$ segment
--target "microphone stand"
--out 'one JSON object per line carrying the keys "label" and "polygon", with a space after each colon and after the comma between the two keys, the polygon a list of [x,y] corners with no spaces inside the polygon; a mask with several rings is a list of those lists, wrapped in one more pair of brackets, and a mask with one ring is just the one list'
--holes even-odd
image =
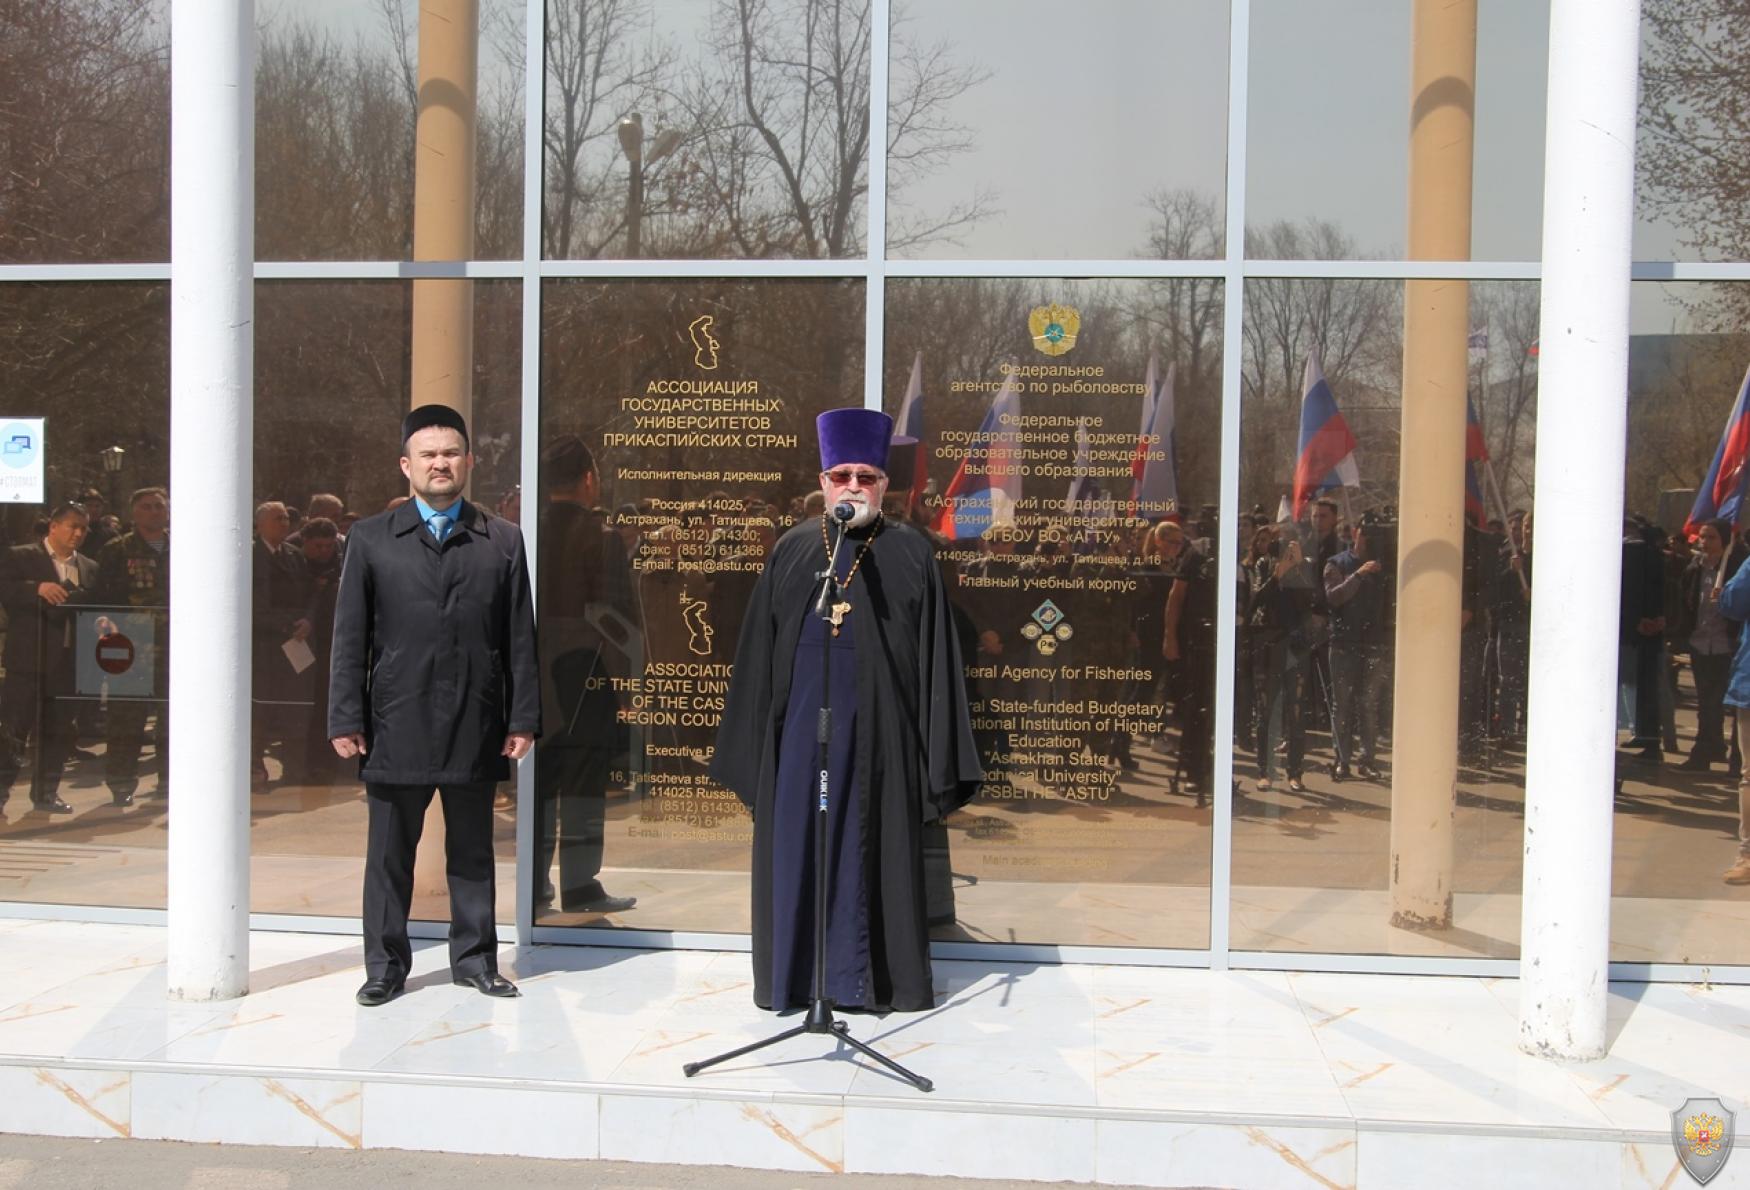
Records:
{"label": "microphone stand", "polygon": [[[822,705],[818,713],[816,737],[817,801],[814,835],[814,957],[812,997],[804,1022],[765,1039],[701,1061],[683,1064],[683,1074],[690,1078],[705,1069],[806,1033],[830,1036],[871,1059],[925,1093],[934,1090],[932,1081],[911,1071],[850,1034],[848,1022],[836,1020],[826,987],[827,947],[828,831],[831,790],[829,753],[832,728],[831,645],[829,635],[822,649]],[[842,520],[826,568],[815,576],[821,587],[810,612],[817,619],[830,622],[839,591],[835,564],[846,533]]]}

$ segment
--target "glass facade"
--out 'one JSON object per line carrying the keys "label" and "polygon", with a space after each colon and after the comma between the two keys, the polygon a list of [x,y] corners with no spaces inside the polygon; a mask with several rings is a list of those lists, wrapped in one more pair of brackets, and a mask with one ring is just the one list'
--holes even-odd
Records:
{"label": "glass facade", "polygon": [[[1152,962],[1366,963],[1435,970],[1518,955],[1533,493],[1547,4],[1476,0],[1476,20],[1435,49],[1476,52],[1467,82],[1417,91],[1413,6],[1272,0],[1044,5],[734,0],[483,0],[473,55],[472,168],[423,190],[419,5],[262,2],[256,72],[255,503],[253,908],[315,919],[357,915],[362,790],[322,740],[323,605],[349,522],[397,498],[395,419],[426,392],[428,343],[462,344],[477,458],[472,497],[518,520],[533,542],[547,723],[534,759],[496,805],[500,913],[554,938],[737,935],[747,931],[750,818],[707,774],[740,622],[762,560],[778,534],[816,514],[814,415],[847,403],[912,414],[911,482],[889,492],[890,512],[936,534],[988,784],[927,839],[932,936],[944,947]],[[45,418],[43,500],[0,505],[5,546],[4,761],[14,769],[0,835],[0,899],[135,908],[163,905],[164,600],[149,574],[168,463],[168,6],[161,0],[50,1],[0,21],[0,376],[10,418]],[[1706,603],[1709,556],[1684,525],[1749,360],[1740,113],[1711,82],[1750,39],[1719,0],[1646,0],[1627,466],[1622,669],[1612,958],[1633,963],[1742,964],[1737,942],[1738,764],[1718,660],[1735,639]],[[986,524],[961,515],[959,476],[980,444],[1014,466],[1006,515]],[[1398,533],[1431,509],[1443,519],[1439,595],[1409,594]],[[1471,121],[1465,168],[1431,175],[1411,167],[1423,119],[1456,110]],[[1452,647],[1441,665],[1403,661],[1405,601],[1443,609],[1426,630]],[[438,257],[459,265],[435,281],[412,269],[417,234],[459,217]],[[76,531],[93,573],[35,574]],[[1309,454],[1308,435],[1335,412],[1343,451]],[[448,286],[450,322],[432,331],[430,286]],[[1427,813],[1445,826],[1426,847],[1403,837]],[[1453,775],[1430,781],[1428,739]],[[44,585],[81,588],[65,607]]]}
{"label": "glass facade", "polygon": [[[895,416],[910,388],[927,394],[909,513],[936,536],[967,667],[974,733],[988,780],[978,797],[944,823],[949,877],[937,891],[941,938],[1069,945],[1202,948],[1208,940],[1217,566],[1214,557],[1220,465],[1220,324],[1205,316],[1222,303],[1220,282],[1011,278],[898,280],[888,284],[884,392]],[[995,433],[1006,450],[1014,512],[1010,522],[986,529],[953,494],[980,438]],[[1164,512],[1193,509],[1184,523],[1164,521]],[[1065,334],[1053,345],[1050,317]]]}
{"label": "glass facade", "polygon": [[522,84],[524,0],[482,0],[472,95],[445,76],[425,80],[420,74],[418,6],[409,4],[306,4],[293,0],[264,0],[257,7],[255,126],[256,257],[272,261],[397,261],[414,257],[416,162],[421,88],[427,87],[442,113],[471,111],[473,174],[460,206],[472,209],[472,259],[497,260],[520,255],[523,210],[521,186],[525,103]]}
{"label": "glass facade", "polygon": [[[168,287],[160,283],[0,284],[0,369],[9,399],[3,434],[15,448],[32,436],[43,471],[43,495],[8,491],[0,601],[6,612],[0,781],[6,825],[0,844],[0,898],[88,905],[163,906],[168,789],[164,781],[168,586],[165,528],[170,511],[164,490],[169,468]],[[14,471],[1,480],[12,490]]]}
{"label": "glass facade", "polygon": [[[358,911],[366,805],[356,761],[339,761],[327,739],[328,676],[333,614],[346,531],[354,519],[376,513],[406,495],[406,482],[396,468],[398,417],[412,404],[411,321],[416,300],[412,283],[397,281],[284,281],[257,284],[255,361],[256,515],[253,567],[251,826],[253,865],[252,907],[257,912],[350,917]],[[472,281],[473,406],[470,427],[476,461],[472,497],[511,519],[520,517],[520,287],[507,281]],[[514,908],[514,800],[506,790],[495,805],[494,846],[500,869],[498,912],[508,920]],[[416,887],[413,917],[446,917],[442,888]],[[309,647],[309,658],[300,658],[294,639]]]}
{"label": "glass facade", "polygon": [[660,257],[730,259],[852,258],[865,251],[867,222],[869,100],[875,30],[869,3],[618,3],[609,0],[548,4],[545,23],[543,253],[556,259]]}
{"label": "glass facade", "polygon": [[[1236,597],[1232,940],[1236,949],[1474,957],[1509,957],[1517,951],[1524,798],[1524,712],[1529,604],[1512,560],[1524,541],[1509,539],[1508,526],[1530,503],[1538,293],[1534,283],[1480,282],[1471,286],[1465,381],[1474,430],[1466,457],[1457,664],[1439,677],[1398,666],[1399,497],[1414,454],[1403,447],[1405,285],[1388,281],[1267,279],[1247,283],[1246,406],[1241,434],[1241,557]],[[1457,749],[1457,787],[1434,808],[1453,820],[1453,846],[1431,873],[1393,865],[1393,819],[1429,808],[1393,772],[1394,713],[1433,716],[1443,705],[1451,716],[1443,728]],[[1286,521],[1281,511],[1295,500],[1301,396],[1316,368],[1353,434],[1354,482],[1321,494],[1309,493],[1301,516]],[[1394,926],[1395,891],[1405,881],[1430,875],[1453,893],[1449,929],[1414,931]]]}
{"label": "glass facade", "polygon": [[[1100,0],[1080,6],[1073,21],[1045,0],[969,0],[952,4],[896,5],[890,56],[887,246],[890,257],[913,259],[1208,259],[1221,257],[1227,131],[1221,99],[1228,84],[1228,5],[1190,0]],[[1177,211],[1204,215],[1187,237],[1160,238],[1161,222]]]}
{"label": "glass facade", "polygon": [[1749,806],[1740,792],[1741,752],[1728,680],[1741,625],[1719,615],[1719,588],[1737,572],[1746,549],[1730,525],[1693,516],[1696,495],[1750,361],[1743,284],[1645,283],[1634,286],[1629,363],[1629,446],[1626,468],[1622,637],[1616,703],[1620,746],[1615,795],[1611,958],[1715,965],[1744,964],[1750,952],[1735,930],[1708,927],[1739,919],[1750,900],[1750,890],[1721,878],[1750,848],[1739,844]]}
{"label": "glass facade", "polygon": [[764,557],[778,536],[802,519],[819,464],[811,456],[814,416],[857,392],[863,371],[864,286],[857,279],[715,280],[690,282],[554,281],[543,287],[542,430],[538,610],[546,730],[536,752],[538,922],[599,924],[603,906],[634,899],[611,924],[666,930],[744,932],[748,927],[750,817],[738,800],[707,777],[742,621]]}
{"label": "glass facade", "polygon": [[162,262],[169,253],[169,0],[50,0],[9,8],[0,21],[0,132],[4,164],[0,177],[0,263]]}
{"label": "glass facade", "polygon": [[1408,188],[1411,132],[1432,106],[1455,102],[1470,114],[1475,132],[1469,196],[1475,209],[1468,250],[1423,258],[1535,261],[1540,255],[1549,10],[1547,0],[1476,0],[1474,80],[1441,75],[1412,100],[1412,5],[1355,0],[1252,0],[1248,100],[1246,256],[1256,259],[1376,260],[1405,259],[1409,246]]}

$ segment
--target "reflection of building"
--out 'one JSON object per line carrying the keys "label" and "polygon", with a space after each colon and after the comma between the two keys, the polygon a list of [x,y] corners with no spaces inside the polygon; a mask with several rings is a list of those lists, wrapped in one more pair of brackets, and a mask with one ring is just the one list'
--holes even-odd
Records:
{"label": "reflection of building", "polygon": [[[1015,539],[953,546],[986,747],[1053,758],[1053,771],[1118,772],[1109,800],[1046,797],[1026,780],[952,828],[960,924],[990,958],[1038,957],[1026,947],[1125,947],[1133,961],[1505,975],[1530,941],[1586,1000],[1614,957],[1625,977],[1738,979],[1750,965],[1747,894],[1717,880],[1734,826],[1726,764],[1698,773],[1613,756],[1606,720],[1572,721],[1589,697],[1613,701],[1614,670],[1572,671],[1534,642],[1533,673],[1566,685],[1527,743],[1509,732],[1457,746],[1462,619],[1491,613],[1463,589],[1461,395],[1472,392],[1511,507],[1529,500],[1539,463],[1578,443],[1573,486],[1537,491],[1539,575],[1565,615],[1543,634],[1582,660],[1616,656],[1612,572],[1624,476],[1631,506],[1698,480],[1745,364],[1750,253],[1730,225],[1742,206],[1660,169],[1631,246],[1627,181],[1602,175],[1587,131],[1547,120],[1578,84],[1586,112],[1632,103],[1636,72],[1548,23],[1570,3],[1375,6],[1365,17],[1279,0],[1242,5],[1132,5],[1030,23],[991,3],[919,6],[919,32],[997,66],[989,83],[941,77],[943,141],[909,157],[882,110],[866,143],[894,146],[887,203],[868,204],[869,161],[777,186],[798,145],[747,153],[700,122],[641,170],[639,260],[613,263],[627,235],[612,122],[568,130],[561,82],[583,5],[527,6],[550,42],[530,73],[475,44],[479,68],[518,101],[514,118],[482,119],[476,169],[436,196],[474,246],[412,251],[412,184],[356,165],[397,159],[398,120],[313,132],[322,104],[287,105],[286,55],[258,54],[253,207],[223,164],[249,158],[236,132],[181,122],[177,144],[220,143],[216,161],[176,178],[179,203],[200,191],[256,238],[224,258],[178,260],[255,313],[252,344],[226,339],[234,405],[255,376],[255,441],[223,443],[173,477],[179,531],[211,573],[179,600],[230,590],[222,510],[333,487],[364,515],[399,493],[391,426],[420,375],[471,392],[482,460],[474,496],[496,507],[519,482],[530,510],[543,484],[529,430],[652,436],[602,453],[602,505],[638,509],[644,536],[705,499],[757,500],[786,512],[814,487],[806,429],[814,412],[860,391],[894,408],[921,351],[925,452],[934,489],[945,490],[1007,361],[1102,370],[1029,376],[1022,411],[1066,420],[1029,448],[1060,472],[1026,479],[1025,498],[1062,504],[1080,417],[1120,440],[1137,428],[1137,397],[1072,386],[1139,385],[1152,350],[1177,369],[1180,505],[1213,504],[1219,639],[1207,694],[1217,728],[1214,793],[1207,811],[1172,793],[1174,732],[1099,731],[1086,704],[1166,703],[1158,591],[1087,595],[1026,582],[1129,569],[1129,554],[1090,522],[1061,549],[1124,559],[1064,568],[1021,512]],[[63,89],[7,147],[93,137],[77,160],[130,161],[151,186],[107,190],[50,162],[0,161],[6,175],[43,178],[0,232],[0,369],[19,415],[51,417],[46,466],[54,500],[104,476],[101,451],[126,448],[117,492],[162,481],[170,467],[166,186],[170,114],[163,44],[111,46],[139,66],[140,90],[97,130],[53,127],[54,113],[84,110]],[[1259,789],[1253,759],[1252,632],[1237,577],[1257,505],[1269,522],[1296,464],[1300,368],[1314,345],[1359,438],[1362,481],[1344,515],[1381,514],[1437,595],[1406,604],[1386,781],[1331,781],[1316,682],[1306,681],[1307,789]],[[343,799],[285,791],[260,799],[256,911],[297,913],[305,926],[351,915],[341,876],[313,879],[357,850]],[[638,869],[670,895],[640,898],[651,930],[736,934],[742,848],[728,819],[687,839],[612,837],[605,864]],[[640,573],[643,625],[617,624],[643,670],[730,656],[754,570]],[[126,838],[138,882],[112,886],[42,873],[15,898],[157,910],[166,900],[162,833],[122,820],[89,823],[94,840]],[[179,787],[171,834],[236,862],[186,864],[205,903],[243,905],[249,839],[215,831],[222,780],[207,798]],[[1527,876],[1525,818],[1551,793],[1597,812],[1583,822],[1557,818],[1535,838],[1567,846],[1559,879]],[[677,774],[714,741],[708,722],[664,722],[632,729],[631,768],[656,744]],[[997,119],[989,97],[1042,76],[1105,106],[1098,122],[1069,100]],[[1026,312],[1055,302],[1081,314],[1075,350],[1050,358],[1031,348]],[[1675,736],[1694,732],[1697,691],[1679,641],[1661,641]],[[1150,100],[1107,104],[1144,46],[1179,55]],[[1045,596],[1069,610],[1075,634],[1047,655],[1019,631]],[[1576,360],[1539,327],[1589,311],[1602,346]],[[1568,187],[1586,179],[1613,202],[1621,236],[1591,231]],[[414,340],[413,275],[425,292],[473,295]],[[42,87],[79,87],[79,45],[49,41]],[[1109,521],[1131,492],[1126,442],[1098,479]],[[706,717],[715,678],[680,669],[668,696]],[[379,93],[363,64],[315,80],[331,97]],[[1595,264],[1587,295],[1618,306],[1573,308],[1564,262]],[[505,817],[499,858],[530,878],[535,857]],[[238,692],[236,659],[175,689]],[[762,95],[809,95],[776,51]],[[1695,103],[1655,69],[1649,104],[1684,113]],[[195,432],[226,420],[179,388],[173,402]],[[217,473],[253,458],[255,490],[213,493]],[[521,111],[548,112],[549,147],[520,146]],[[1668,6],[1646,3],[1649,63],[1671,63],[1658,23]],[[960,198],[947,176],[997,179],[987,202]],[[229,702],[217,697],[172,723],[224,723]],[[1221,95],[1247,96],[1245,121],[1207,118]],[[1411,89],[1433,72],[1475,103]],[[1495,551],[1478,586],[1514,593]],[[1583,7],[1595,29],[1630,6],[1598,0]],[[1473,23],[1454,34],[1418,23],[1436,10]],[[1093,664],[1127,676],[1064,679],[1061,667]],[[22,508],[4,518],[8,545],[32,532]],[[954,165],[944,174],[907,172],[939,149]],[[1643,260],[1627,313],[1614,289]],[[212,12],[248,22],[245,6],[213,0]],[[1300,83],[1309,55],[1331,86]],[[285,149],[334,141],[333,159]],[[1028,717],[1081,725],[1023,732]],[[225,744],[197,754],[227,772]],[[215,337],[247,320],[212,315]],[[1538,434],[1539,400],[1560,432]],[[1624,813],[1605,817],[1619,775]],[[681,382],[758,384],[736,393]]]}

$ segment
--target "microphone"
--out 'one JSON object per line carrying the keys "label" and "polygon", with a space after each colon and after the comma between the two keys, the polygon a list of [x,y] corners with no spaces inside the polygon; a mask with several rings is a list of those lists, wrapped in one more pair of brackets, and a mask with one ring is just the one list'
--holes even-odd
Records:
{"label": "microphone", "polygon": [[832,511],[833,518],[841,522],[848,522],[855,518],[858,510],[855,504],[847,501],[836,504]]}

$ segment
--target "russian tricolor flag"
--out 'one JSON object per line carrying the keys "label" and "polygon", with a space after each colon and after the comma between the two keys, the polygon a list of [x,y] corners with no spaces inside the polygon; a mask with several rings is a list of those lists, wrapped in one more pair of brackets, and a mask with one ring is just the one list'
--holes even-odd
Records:
{"label": "russian tricolor flag", "polygon": [[1133,500],[1136,487],[1142,482],[1146,464],[1146,445],[1153,421],[1158,392],[1157,381],[1157,356],[1151,351],[1144,378],[1144,388],[1137,444],[1133,451],[1131,463],[1131,474],[1133,482]]}
{"label": "russian tricolor flag", "polygon": [[1486,511],[1479,472],[1479,465],[1487,462],[1489,457],[1481,425],[1473,402],[1467,398],[1465,489],[1465,512],[1479,528],[1487,523]]}
{"label": "russian tricolor flag", "polygon": [[945,493],[941,511],[932,527],[935,532],[951,540],[979,537],[993,527],[1013,525],[1022,490],[1019,468],[1023,461],[1019,429],[1020,407],[1012,373],[995,397],[979,427],[973,447],[959,466]]}
{"label": "russian tricolor flag", "polygon": [[1073,521],[1085,500],[1091,500],[1095,487],[1091,472],[1091,449],[1086,417],[1080,417],[1077,422],[1075,433],[1076,452],[1074,457],[1072,478],[1066,494],[1064,511],[1066,519]]}
{"label": "russian tricolor flag", "polygon": [[1174,389],[1176,364],[1171,363],[1152,403],[1151,423],[1144,429],[1144,444],[1150,438],[1156,439],[1146,454],[1160,457],[1146,457],[1139,475],[1133,464],[1132,500],[1135,517],[1157,522],[1178,509],[1176,465],[1176,413]]}
{"label": "russian tricolor flag", "polygon": [[[1073,473],[1064,502],[1064,514],[1066,523],[1073,526],[1079,523],[1087,527],[1095,519],[1101,519],[1099,508],[1100,487],[1092,475],[1091,448],[1087,417],[1080,417],[1077,422],[1075,434],[1076,450],[1073,465]],[[1080,532],[1073,531],[1076,552],[1083,552],[1091,547],[1089,528],[1084,527]]]}
{"label": "russian tricolor flag", "polygon": [[[924,430],[922,380],[922,354],[920,350],[915,357],[907,389],[894,425],[894,436],[909,436],[920,443],[924,442]],[[914,500],[922,497],[928,480],[927,451],[920,447],[917,453],[917,461],[912,490]]]}
{"label": "russian tricolor flag", "polygon": [[1304,371],[1299,449],[1294,476],[1292,514],[1297,521],[1302,516],[1308,503],[1320,492],[1336,487],[1357,487],[1360,482],[1354,452],[1357,442],[1336,404],[1333,393],[1324,376],[1316,352],[1309,352]]}
{"label": "russian tricolor flag", "polygon": [[1724,519],[1736,525],[1739,521],[1746,476],[1746,465],[1750,460],[1750,410],[1746,407],[1750,394],[1750,370],[1747,370],[1714,456],[1705,477],[1699,487],[1695,501],[1684,528],[1686,536],[1696,533],[1704,522],[1713,519]]}

